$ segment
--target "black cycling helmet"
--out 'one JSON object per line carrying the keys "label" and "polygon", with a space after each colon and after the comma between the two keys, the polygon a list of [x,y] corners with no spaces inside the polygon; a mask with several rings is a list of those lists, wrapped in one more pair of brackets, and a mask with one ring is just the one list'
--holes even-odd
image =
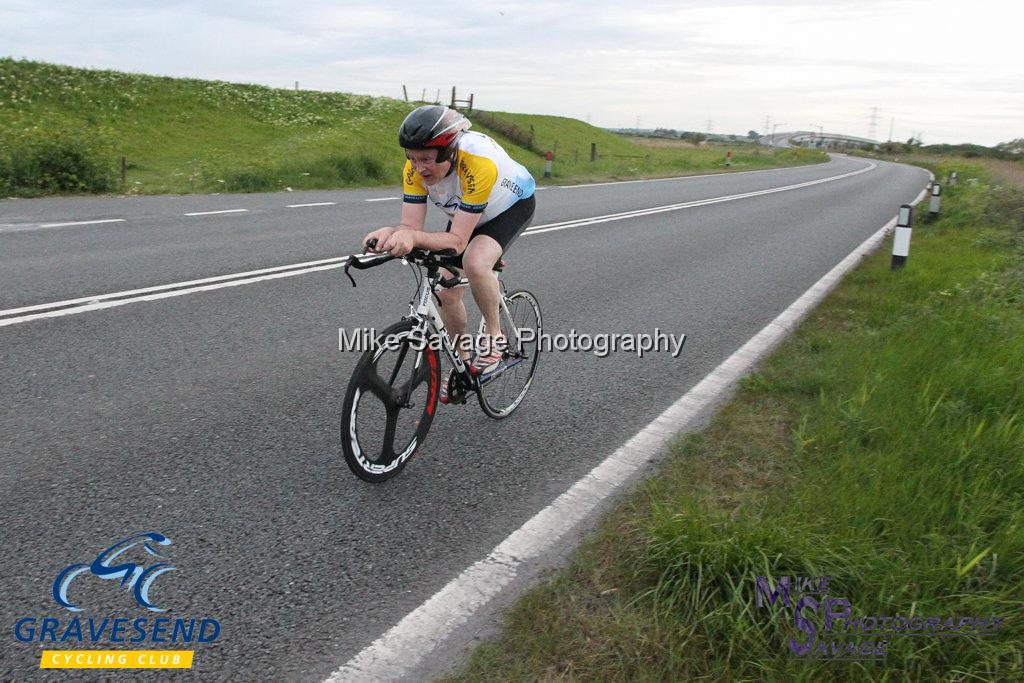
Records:
{"label": "black cycling helmet", "polygon": [[413,110],[401,124],[399,132],[399,145],[405,149],[438,149],[437,159],[438,163],[451,159],[455,144],[462,133],[469,129],[471,123],[463,114],[442,105],[426,105]]}

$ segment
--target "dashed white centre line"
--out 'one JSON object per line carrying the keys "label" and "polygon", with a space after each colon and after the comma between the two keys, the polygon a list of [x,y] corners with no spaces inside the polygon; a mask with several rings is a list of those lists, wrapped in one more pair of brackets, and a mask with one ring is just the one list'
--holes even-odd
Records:
{"label": "dashed white centre line", "polygon": [[85,225],[109,223],[121,222],[125,222],[126,219],[120,218],[114,219],[105,219],[84,221],[49,223],[42,224],[38,227],[45,228]]}
{"label": "dashed white centre line", "polygon": [[307,203],[303,204],[287,205],[286,209],[287,208],[295,208],[312,207],[321,206],[336,205],[336,202],[320,202],[318,203]]}
{"label": "dashed white centre line", "polygon": [[400,197],[385,197],[383,198],[376,198],[366,199],[363,201],[370,202],[387,201],[396,200]]}
{"label": "dashed white centre line", "polygon": [[185,216],[197,216],[218,214],[237,213],[244,212],[248,212],[248,209],[230,209],[228,210],[224,210],[201,212],[186,213]]}

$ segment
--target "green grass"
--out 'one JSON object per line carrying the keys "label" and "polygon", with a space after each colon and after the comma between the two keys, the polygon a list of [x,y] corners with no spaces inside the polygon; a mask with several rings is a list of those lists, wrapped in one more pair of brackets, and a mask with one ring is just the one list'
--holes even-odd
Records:
{"label": "green grass", "polygon": [[[705,431],[677,441],[660,470],[628,496],[562,569],[510,609],[502,638],[479,647],[463,669],[446,680],[788,681],[851,680],[1021,680],[1024,676],[1024,627],[1019,618],[1024,596],[1024,191],[993,191],[982,168],[955,161],[964,183],[946,195],[942,220],[915,229],[907,268],[891,272],[887,249],[881,249],[853,272],[737,393]],[[794,628],[791,610],[755,608],[754,579],[758,576],[806,575],[834,577],[829,594],[849,598],[857,615],[1006,616],[998,635],[987,638],[894,638],[884,662],[816,662],[795,659],[786,646],[787,638],[807,639]],[[951,167],[935,168],[939,178]]]}
{"label": "green grass", "polygon": [[[28,196],[55,193],[90,192],[165,193],[255,191],[398,185],[404,159],[396,141],[398,125],[417,103],[340,93],[276,89],[259,86],[83,69],[22,60],[0,59],[0,194]],[[724,167],[724,150],[650,150],[582,122],[561,117],[495,114],[525,129],[535,126],[537,145],[559,144],[555,171],[557,182],[666,175]],[[477,123],[473,128],[495,136],[515,158],[525,164],[539,178],[543,172],[543,156]],[[803,152],[775,153],[765,150],[752,166],[767,167],[822,161],[823,155]],[[590,142],[597,142],[601,160],[592,164],[589,160]],[[121,185],[120,157],[127,160],[126,183]],[[651,159],[615,159],[611,155],[646,156]],[[582,147],[578,161],[569,152]],[[737,159],[737,171],[747,163]]]}

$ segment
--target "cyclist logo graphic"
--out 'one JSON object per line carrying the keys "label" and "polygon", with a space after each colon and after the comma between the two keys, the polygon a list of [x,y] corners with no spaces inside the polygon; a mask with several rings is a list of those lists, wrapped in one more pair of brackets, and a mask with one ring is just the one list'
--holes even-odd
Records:
{"label": "cyclist logo graphic", "polygon": [[53,596],[56,602],[70,611],[83,611],[80,607],[70,602],[67,593],[72,580],[82,573],[88,572],[104,580],[120,579],[120,586],[131,588],[138,603],[151,611],[160,612],[167,611],[151,603],[148,594],[152,584],[158,576],[170,571],[175,571],[175,567],[165,563],[159,562],[148,567],[144,567],[132,562],[125,562],[111,566],[113,561],[131,548],[140,544],[148,554],[158,558],[165,558],[153,546],[169,546],[173,542],[164,535],[154,532],[146,532],[121,540],[99,554],[91,564],[78,563],[70,565],[59,573],[53,585]]}

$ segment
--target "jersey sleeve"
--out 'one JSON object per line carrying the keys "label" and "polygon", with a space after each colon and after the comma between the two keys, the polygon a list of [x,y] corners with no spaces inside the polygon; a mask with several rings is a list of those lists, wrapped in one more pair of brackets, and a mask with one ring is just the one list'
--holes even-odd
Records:
{"label": "jersey sleeve", "polygon": [[493,160],[487,157],[464,153],[460,153],[458,163],[458,171],[463,193],[458,209],[470,213],[482,213],[486,208],[490,194],[497,180],[497,167]]}
{"label": "jersey sleeve", "polygon": [[403,176],[404,180],[403,185],[404,190],[403,199],[404,203],[426,203],[428,194],[426,188],[420,175],[414,171],[411,162],[407,160],[405,166]]}

